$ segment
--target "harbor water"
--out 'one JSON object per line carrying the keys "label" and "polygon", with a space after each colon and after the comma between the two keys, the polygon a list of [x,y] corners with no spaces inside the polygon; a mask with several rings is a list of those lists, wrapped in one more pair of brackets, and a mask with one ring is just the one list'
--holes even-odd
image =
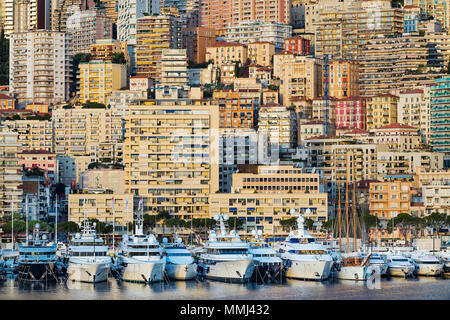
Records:
{"label": "harbor water", "polygon": [[69,282],[58,284],[40,284],[22,285],[12,279],[0,282],[0,300],[7,300],[132,300],[275,300],[308,300],[319,299],[326,300],[330,299],[349,300],[371,300],[375,299],[392,300],[416,299],[421,300],[450,300],[450,279],[427,277],[405,278],[382,278],[380,282],[372,288],[363,282],[347,281],[332,279],[322,282],[293,280],[287,279],[282,283],[260,284],[255,283],[239,284],[226,283],[206,280],[177,281],[156,283],[150,285],[122,282],[110,277],[107,282],[94,284],[88,283]]}

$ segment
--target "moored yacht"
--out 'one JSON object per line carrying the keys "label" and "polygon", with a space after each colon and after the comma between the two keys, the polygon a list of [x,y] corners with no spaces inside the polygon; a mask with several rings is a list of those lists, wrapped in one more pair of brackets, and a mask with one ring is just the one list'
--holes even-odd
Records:
{"label": "moored yacht", "polygon": [[380,254],[376,253],[372,253],[369,260],[369,265],[373,267],[374,269],[378,269],[379,274],[382,276],[388,275],[387,274],[388,270],[388,266],[384,258]]}
{"label": "moored yacht", "polygon": [[253,257],[249,252],[249,244],[241,240],[235,229],[227,233],[225,223],[228,219],[228,215],[215,215],[213,220],[216,220],[218,225],[218,234],[215,229],[210,231],[208,241],[198,262],[200,275],[212,280],[216,280],[228,282],[248,282],[254,271]]}
{"label": "moored yacht", "polygon": [[253,239],[249,243],[249,253],[252,254],[255,267],[254,277],[257,282],[260,279],[264,280],[266,279],[271,280],[278,277],[281,277],[281,272],[283,268],[283,263],[282,259],[278,256],[276,251],[266,242],[259,237],[263,234],[261,230],[252,230]]}
{"label": "moored yacht", "polygon": [[413,254],[411,258],[418,268],[417,271],[417,275],[430,276],[437,276],[443,274],[444,265],[439,258],[433,255],[421,254]]}
{"label": "moored yacht", "polygon": [[399,276],[404,277],[413,276],[415,272],[416,269],[414,264],[407,258],[403,256],[394,254],[389,254],[391,255],[387,255],[386,261],[388,266],[388,274],[391,276]]}
{"label": "moored yacht", "polygon": [[365,281],[369,279],[371,275],[375,273],[376,271],[374,267],[370,266],[369,261],[370,261],[371,253],[370,253],[364,257],[358,256],[358,253],[342,253],[341,258],[340,264],[338,267],[337,274],[337,278],[341,280],[346,280]]}
{"label": "moored yacht", "polygon": [[86,218],[83,224],[82,234],[77,233],[73,239],[72,239],[68,249],[68,269],[67,267],[68,280],[92,283],[96,283],[106,281],[111,267],[112,262],[111,258],[108,254],[108,248],[104,243],[103,239],[96,236],[95,229],[95,222],[92,227]]}
{"label": "moored yacht", "polygon": [[333,263],[333,259],[326,248],[321,244],[317,242],[315,238],[308,234],[308,233],[304,228],[304,217],[300,215],[297,219],[297,233],[291,232],[284,242],[279,243],[278,251],[287,268],[285,275],[288,278],[315,280],[324,280],[329,278]]}
{"label": "moored yacht", "polygon": [[122,280],[133,282],[140,282],[149,283],[162,281],[164,278],[166,259],[163,252],[163,249],[153,234],[147,235],[143,235],[143,210],[142,199],[140,200],[137,216],[135,223],[135,234],[131,236],[125,234],[119,247],[118,264],[123,267]]}
{"label": "moored yacht", "polygon": [[177,280],[190,280],[195,278],[197,274],[197,265],[194,260],[190,251],[186,247],[183,243],[181,238],[175,235],[175,243],[168,243],[167,238],[163,238],[164,249],[164,253],[166,257],[166,265],[165,269],[170,279]]}
{"label": "moored yacht", "polygon": [[17,262],[18,281],[56,281],[59,275],[56,267],[58,259],[56,255],[56,251],[57,247],[56,244],[49,244],[45,233],[41,237],[39,223],[36,223],[34,227],[33,234],[29,235],[25,243],[19,243],[18,248],[19,254]]}

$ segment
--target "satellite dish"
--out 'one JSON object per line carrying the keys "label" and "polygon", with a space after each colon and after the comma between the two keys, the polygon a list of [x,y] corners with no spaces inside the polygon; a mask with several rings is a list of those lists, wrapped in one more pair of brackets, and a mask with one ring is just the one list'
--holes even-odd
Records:
{"label": "satellite dish", "polygon": [[295,214],[295,209],[293,208],[290,209],[290,213],[291,215]]}
{"label": "satellite dish", "polygon": [[42,239],[45,240],[47,240],[47,235],[43,234],[45,235],[42,235]]}
{"label": "satellite dish", "polygon": [[253,237],[254,236],[256,235],[256,231],[254,228],[251,233],[252,233]]}
{"label": "satellite dish", "polygon": [[217,215],[214,215],[214,220],[217,221],[219,220],[219,215],[215,214]]}
{"label": "satellite dish", "polygon": [[164,237],[163,239],[163,243],[166,244],[168,243],[168,241],[167,237]]}
{"label": "satellite dish", "polygon": [[229,218],[228,214],[225,214],[223,217],[224,221],[230,220],[229,219]]}
{"label": "satellite dish", "polygon": [[262,234],[262,230],[258,230],[257,233],[257,234],[261,236]]}

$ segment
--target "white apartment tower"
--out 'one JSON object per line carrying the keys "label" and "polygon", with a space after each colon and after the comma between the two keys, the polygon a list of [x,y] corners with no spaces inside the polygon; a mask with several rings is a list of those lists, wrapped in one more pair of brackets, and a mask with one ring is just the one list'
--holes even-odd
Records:
{"label": "white apartment tower", "polygon": [[45,30],[17,33],[12,33],[10,41],[10,93],[15,95],[19,104],[30,103],[30,102],[47,104],[67,101],[68,93],[71,61],[70,48],[70,39],[65,33]]}

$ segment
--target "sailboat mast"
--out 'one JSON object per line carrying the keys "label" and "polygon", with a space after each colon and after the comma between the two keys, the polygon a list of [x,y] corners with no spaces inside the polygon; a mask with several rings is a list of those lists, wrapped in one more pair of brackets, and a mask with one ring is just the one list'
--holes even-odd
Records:
{"label": "sailboat mast", "polygon": [[11,232],[12,240],[12,248],[14,251],[14,212],[13,201],[13,197],[11,194],[11,210],[12,228]]}
{"label": "sailboat mast", "polygon": [[58,241],[57,237],[58,233],[57,232],[58,216],[58,194],[56,194],[55,207],[55,240],[56,244]]}
{"label": "sailboat mast", "polygon": [[345,202],[346,220],[346,239],[347,249],[347,253],[349,253],[349,226],[348,207],[348,158],[346,155],[346,173],[345,192]]}
{"label": "sailboat mast", "polygon": [[26,194],[25,210],[26,218],[26,245],[28,245],[28,194]]}
{"label": "sailboat mast", "polygon": [[341,207],[340,205],[341,201],[340,188],[340,183],[338,183],[338,218],[339,242],[339,252],[343,251],[342,250],[341,235]]}
{"label": "sailboat mast", "polygon": [[[354,234],[354,252],[356,253],[357,240],[356,239],[356,208],[355,203],[356,199],[355,195],[356,189],[356,182],[354,178],[353,180],[353,186],[352,205],[353,220]],[[355,253],[355,264],[357,261],[357,257]]]}

